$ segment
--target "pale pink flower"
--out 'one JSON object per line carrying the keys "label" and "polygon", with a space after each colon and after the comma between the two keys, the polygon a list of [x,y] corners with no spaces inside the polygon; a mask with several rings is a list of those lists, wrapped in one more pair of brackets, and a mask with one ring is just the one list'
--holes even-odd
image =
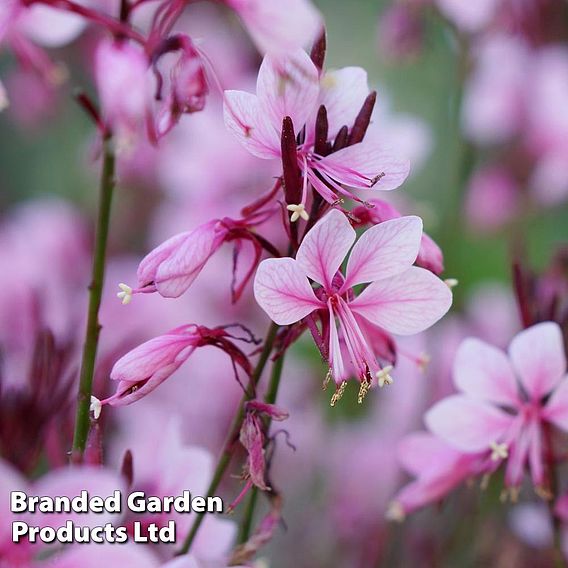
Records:
{"label": "pale pink flower", "polygon": [[440,500],[455,488],[469,478],[478,475],[483,469],[483,459],[477,454],[469,454],[461,452],[429,433],[419,432],[407,436],[398,445],[398,458],[405,470],[417,478],[397,492],[390,506],[386,516],[391,520],[402,521],[405,516],[425,506]]}
{"label": "pale pink flower", "polygon": [[103,114],[106,120],[116,133],[122,146],[127,147],[133,143],[134,134],[143,126],[151,111],[152,93],[152,80],[148,59],[142,48],[136,44],[120,41],[105,39],[98,45],[95,55],[95,80],[99,93]]}
{"label": "pale pink flower", "polygon": [[445,17],[452,21],[459,29],[469,33],[477,32],[488,26],[495,15],[502,0],[476,0],[474,3],[467,0],[436,0],[436,4]]}
{"label": "pale pink flower", "polygon": [[[212,220],[192,230],[175,235],[150,252],[141,262],[137,272],[138,288],[134,290],[123,284],[119,285],[122,290],[118,294],[125,304],[130,301],[132,294],[158,292],[161,296],[173,298],[179,297],[189,288],[211,258],[225,242],[234,241],[240,246],[236,250],[233,268],[232,299],[236,301],[242,293],[260,259],[264,242],[250,229],[263,223],[273,215],[275,208],[256,214],[252,214],[248,218],[235,220],[228,218]],[[241,247],[244,242],[251,243],[252,255],[244,261],[245,267],[241,269],[239,265]],[[237,267],[243,273],[237,277]]]}
{"label": "pale pink flower", "polygon": [[250,376],[251,370],[249,360],[235,345],[231,340],[239,340],[250,343],[252,339],[244,336],[248,332],[244,331],[243,337],[233,336],[223,327],[210,329],[203,326],[191,325],[183,325],[163,335],[154,338],[133,349],[116,362],[110,374],[111,379],[119,381],[117,389],[114,395],[102,401],[95,400],[93,410],[98,411],[98,405],[124,406],[133,403],[150,393],[173,374],[189,357],[197,348],[209,345],[216,347],[224,352],[233,360],[235,373],[238,367]]}
{"label": "pale pink flower", "polygon": [[117,390],[113,396],[102,402],[116,406],[130,404],[143,397],[153,390],[174,373],[188,358],[194,351],[202,339],[197,326],[181,326],[165,334],[152,339],[142,344],[129,352],[116,362],[109,378],[119,381]]}
{"label": "pale pink flower", "polygon": [[[255,278],[254,289],[256,300],[273,321],[280,325],[293,324],[318,309],[329,313],[329,337],[328,356],[331,375],[340,386],[348,377],[341,350],[336,320],[362,387],[369,386],[381,369],[361,328],[361,318],[392,333],[403,335],[415,334],[431,326],[447,312],[453,298],[447,286],[431,272],[412,265],[418,253],[422,232],[422,223],[418,217],[402,217],[376,225],[364,233],[351,251],[345,277],[338,271],[356,239],[356,235],[345,215],[337,210],[332,210],[309,231],[299,248],[296,258],[267,259],[260,264]],[[370,283],[356,298],[352,291],[353,287],[365,283]],[[314,291],[309,279],[322,286]]]}
{"label": "pale pink flower", "polygon": [[520,486],[525,468],[529,467],[534,486],[542,489],[547,487],[544,460],[547,444],[544,431],[545,424],[549,423],[563,430],[568,430],[568,381],[566,375],[566,363],[561,330],[553,321],[536,325],[518,334],[510,344],[508,357],[500,350],[477,339],[467,339],[461,346],[456,356],[454,367],[454,382],[462,394],[451,396],[436,404],[426,415],[426,422],[430,430],[459,451],[467,453],[485,453],[496,466],[506,460],[505,483],[514,490]]}
{"label": "pale pink flower", "polygon": [[305,129],[305,141],[297,147],[297,165],[303,177],[303,189],[300,206],[304,209],[306,203],[309,183],[330,203],[337,202],[339,195],[354,196],[347,188],[392,190],[402,184],[409,172],[409,162],[398,158],[393,153],[376,142],[364,140],[325,156],[318,155],[314,149],[316,115],[320,105],[326,105],[329,128],[329,137],[333,138],[343,125],[350,125],[359,111],[368,91],[365,72],[359,68],[346,68],[327,75],[320,80],[319,71],[304,51],[299,50],[286,57],[266,56],[259,70],[256,95],[241,91],[226,91],[224,110],[226,126],[250,152],[262,159],[282,158],[282,136],[284,119],[289,119],[293,131],[286,134],[291,137]]}
{"label": "pale pink flower", "polygon": [[[486,41],[479,46],[476,53],[476,63],[473,71],[466,83],[462,108],[462,122],[465,133],[469,139],[479,144],[499,143],[507,140],[518,133],[523,124],[525,109],[526,68],[531,68],[530,52],[522,40],[511,36],[496,36]],[[503,61],[507,61],[507,65],[503,65]]]}
{"label": "pale pink flower", "polygon": [[228,5],[235,10],[242,20],[252,38],[260,50],[264,52],[284,52],[303,47],[312,42],[323,27],[322,16],[309,0],[289,0],[285,2],[278,0],[225,0]]}
{"label": "pale pink flower", "polygon": [[521,189],[511,173],[504,166],[496,165],[482,168],[475,172],[470,180],[465,201],[465,212],[468,221],[472,228],[479,231],[489,231],[498,229],[514,219],[519,210]]}

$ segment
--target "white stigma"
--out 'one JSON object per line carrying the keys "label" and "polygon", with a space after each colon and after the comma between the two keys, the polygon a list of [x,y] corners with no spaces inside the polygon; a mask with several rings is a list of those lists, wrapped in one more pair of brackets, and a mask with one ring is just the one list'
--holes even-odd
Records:
{"label": "white stigma", "polygon": [[454,278],[449,278],[445,280],[444,279],[444,283],[451,289],[457,286],[459,283],[458,279]]}
{"label": "white stigma", "polygon": [[292,222],[296,222],[300,217],[305,221],[309,220],[309,215],[305,209],[305,206],[302,204],[291,204],[286,207],[288,211],[292,212],[290,220]]}
{"label": "white stigma", "polygon": [[418,367],[421,372],[425,372],[431,360],[431,358],[429,354],[424,352],[419,355],[419,356],[417,360]]}
{"label": "white stigma", "polygon": [[133,291],[131,287],[121,282],[118,287],[121,291],[117,293],[117,297],[122,300],[122,304],[125,305],[129,304],[132,301]]}
{"label": "white stigma", "polygon": [[491,442],[490,446],[491,452],[492,450],[491,457],[491,461],[498,461],[502,459],[506,459],[509,455],[508,450],[508,444],[504,443]]}
{"label": "white stigma", "polygon": [[398,522],[403,522],[406,516],[403,508],[401,504],[396,501],[392,501],[389,505],[385,516],[387,520]]}
{"label": "white stigma", "polygon": [[89,411],[93,413],[94,420],[98,420],[101,414],[102,409],[102,405],[100,400],[97,398],[93,396],[91,396],[90,402],[90,406]]}
{"label": "white stigma", "polygon": [[393,384],[394,380],[390,374],[393,369],[393,365],[390,365],[385,367],[376,373],[376,377],[378,382],[379,387],[384,387],[385,385],[389,385]]}

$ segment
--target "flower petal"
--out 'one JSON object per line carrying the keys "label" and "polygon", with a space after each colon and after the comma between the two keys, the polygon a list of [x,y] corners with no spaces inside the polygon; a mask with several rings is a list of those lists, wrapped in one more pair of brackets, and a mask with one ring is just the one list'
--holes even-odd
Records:
{"label": "flower petal", "polygon": [[513,417],[488,404],[471,399],[463,395],[455,395],[446,398],[434,405],[425,415],[425,422],[430,431],[460,451],[472,453],[488,450],[491,443],[501,439],[511,424]]}
{"label": "flower petal", "polygon": [[321,169],[341,183],[354,188],[365,189],[391,190],[400,186],[408,177],[410,170],[410,164],[408,160],[396,156],[393,152],[377,142],[366,138],[363,142],[358,143],[331,154],[318,162],[314,167]]}
{"label": "flower petal", "polygon": [[345,215],[336,209],[333,209],[310,230],[303,240],[296,257],[297,262],[309,277],[329,289],[334,276],[339,269],[348,252],[356,238],[356,234]]}
{"label": "flower petal", "polygon": [[462,342],[455,357],[453,371],[454,381],[458,389],[469,395],[470,397],[495,403],[513,406],[517,406],[519,401],[517,384],[513,370],[505,353],[493,346],[474,338],[468,338]]}
{"label": "flower petal", "polygon": [[560,381],[566,371],[566,362],[561,331],[558,325],[552,322],[545,322],[533,326],[517,335],[510,344],[509,350],[510,358],[523,386],[531,398],[538,399],[550,393]]}
{"label": "flower petal", "polygon": [[376,281],[370,284],[354,301],[349,304],[351,309],[374,324],[394,334],[407,335],[418,333],[430,327],[448,311],[452,302],[452,294],[448,287],[437,277],[427,270],[416,267],[411,267],[406,271],[392,278]]}
{"label": "flower petal", "polygon": [[278,157],[280,153],[280,143],[278,133],[271,125],[266,125],[262,120],[262,115],[258,99],[255,95],[241,91],[224,91],[224,116],[225,126],[250,153],[260,158],[271,159]]}
{"label": "flower petal", "polygon": [[303,270],[295,260],[290,258],[282,258],[278,259],[267,259],[259,264],[254,283],[254,292],[256,300],[260,306],[274,322],[280,325],[288,325],[298,321],[316,309],[326,307],[316,297]]}
{"label": "flower petal", "polygon": [[319,93],[319,77],[318,70],[306,53],[302,50],[298,49],[285,56],[281,55],[266,55],[260,67],[257,82],[257,95],[262,116],[267,118],[277,132],[281,131],[282,121],[287,116],[291,118],[296,132],[300,131],[314,111]]}
{"label": "flower petal", "polygon": [[163,296],[173,298],[178,297],[186,291],[204,267],[211,256],[216,252],[223,242],[226,232],[223,228],[218,228],[218,220],[213,220],[193,230],[172,252],[159,266],[156,272],[155,283],[157,291]]}
{"label": "flower petal", "polygon": [[367,73],[362,67],[346,67],[341,69],[327,72],[321,79],[320,103],[326,106],[329,129],[329,139],[334,139],[340,128],[344,125],[351,127],[369,92]]}
{"label": "flower petal", "polygon": [[368,229],[359,239],[353,248],[347,265],[346,278],[344,289],[355,285],[393,276],[406,270],[412,265],[416,258],[420,247],[422,232],[422,222],[420,218],[415,216],[408,216],[383,222]]}
{"label": "flower petal", "polygon": [[568,376],[565,376],[553,393],[548,402],[541,411],[543,418],[551,422],[559,428],[567,432],[568,432]]}

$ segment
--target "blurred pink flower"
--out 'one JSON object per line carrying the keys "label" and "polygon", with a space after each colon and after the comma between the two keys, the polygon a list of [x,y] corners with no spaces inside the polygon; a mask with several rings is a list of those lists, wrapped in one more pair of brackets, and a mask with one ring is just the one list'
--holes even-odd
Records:
{"label": "blurred pink flower", "polygon": [[547,442],[544,437],[544,426],[547,422],[568,431],[568,381],[565,376],[566,362],[561,331],[557,324],[545,321],[517,334],[509,346],[509,358],[500,350],[477,339],[467,339],[457,353],[454,368],[454,382],[464,394],[451,396],[436,404],[426,415],[426,423],[432,432],[461,452],[470,453],[489,453],[494,464],[507,460],[505,482],[510,488],[517,489],[522,481],[525,465],[529,466],[533,482],[536,488],[546,489],[544,457]]}
{"label": "blurred pink flower", "polygon": [[[256,95],[240,91],[226,91],[224,109],[226,126],[251,153],[262,159],[281,158],[283,152],[281,139],[284,125],[288,130],[284,134],[292,138],[306,127],[305,142],[297,148],[297,165],[303,177],[303,191],[299,205],[304,217],[309,181],[328,203],[336,203],[339,193],[353,198],[352,193],[343,186],[359,189],[371,189],[393,190],[403,183],[409,172],[409,162],[397,158],[388,150],[375,142],[362,141],[325,156],[318,155],[313,148],[315,137],[314,125],[319,106],[323,103],[328,111],[329,136],[333,137],[341,127],[357,116],[361,96],[367,89],[365,72],[358,68],[347,68],[325,76],[320,84],[319,71],[304,51],[297,51],[286,57],[265,56],[259,71]],[[338,88],[325,88],[326,83]]]}
{"label": "blurred pink flower", "polygon": [[[506,141],[519,132],[525,117],[526,77],[527,69],[531,68],[530,52],[523,40],[515,36],[492,36],[477,47],[474,70],[468,79],[465,88],[462,110],[462,123],[466,136],[473,141],[480,144],[500,143]],[[503,60],[508,65],[502,65]]]}
{"label": "blurred pink flower", "polygon": [[435,502],[443,498],[451,491],[467,479],[476,475],[482,470],[483,459],[477,454],[462,453],[430,433],[420,432],[409,435],[399,443],[398,456],[403,467],[417,479],[404,487],[395,495],[387,513],[387,519],[398,521],[402,521],[405,516],[427,505]]}
{"label": "blurred pink flower", "polygon": [[502,0],[476,0],[474,3],[467,0],[436,0],[436,4],[445,17],[454,23],[459,29],[469,33],[477,32],[488,26],[495,15],[498,7],[502,2]]}
{"label": "blurred pink flower", "polygon": [[[384,222],[366,231],[353,248],[349,258],[345,279],[338,271],[357,235],[344,214],[333,209],[309,231],[299,248],[296,258],[267,259],[260,264],[255,280],[254,290],[257,301],[273,321],[281,325],[292,324],[311,314],[315,309],[329,312],[329,341],[328,354],[331,375],[339,385],[346,381],[347,375],[334,319],[338,318],[352,362],[363,386],[369,386],[380,371],[380,367],[357,321],[359,316],[390,332],[404,335],[417,333],[432,325],[445,314],[451,305],[452,295],[447,286],[430,272],[412,265],[418,253],[422,231],[422,221],[416,217],[404,217]],[[354,299],[350,289],[362,282],[371,284]],[[322,285],[314,293],[308,278]]]}
{"label": "blurred pink flower", "polygon": [[465,200],[465,212],[470,226],[479,231],[489,231],[498,229],[515,218],[519,211],[520,193],[520,188],[511,173],[504,166],[497,165],[486,167],[475,172],[470,180]]}
{"label": "blurred pink flower", "polygon": [[99,43],[95,56],[95,79],[101,101],[103,115],[115,132],[122,148],[131,146],[136,132],[143,126],[151,111],[152,85],[148,59],[142,48],[136,44],[105,39]]}
{"label": "blurred pink flower", "polygon": [[303,47],[313,41],[323,28],[323,20],[318,11],[309,0],[289,0],[285,2],[278,0],[224,0],[227,4],[237,12],[257,46],[262,52],[284,52]]}

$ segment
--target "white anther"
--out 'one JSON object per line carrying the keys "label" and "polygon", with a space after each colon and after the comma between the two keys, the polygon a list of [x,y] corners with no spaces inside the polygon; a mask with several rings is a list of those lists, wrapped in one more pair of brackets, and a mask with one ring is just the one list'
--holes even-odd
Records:
{"label": "white anther", "polygon": [[93,396],[91,396],[90,402],[90,406],[89,411],[93,413],[94,420],[98,420],[101,414],[102,409],[102,405],[100,400],[97,398]]}
{"label": "white anther", "polygon": [[378,382],[379,387],[383,387],[386,385],[391,385],[394,381],[390,373],[393,369],[393,365],[390,365],[385,367],[376,373],[376,377]]}
{"label": "white anther", "polygon": [[401,504],[397,501],[392,501],[389,505],[385,516],[387,520],[398,522],[403,522],[406,516],[403,508]]}
{"label": "white anther", "polygon": [[490,442],[490,449],[492,450],[491,457],[491,461],[498,461],[502,459],[506,459],[509,455],[508,450],[508,445],[505,443]]}
{"label": "white anther", "polygon": [[444,280],[444,283],[451,289],[457,286],[459,283],[458,279],[454,278],[449,278]]}
{"label": "white anther", "polygon": [[305,206],[302,204],[291,204],[287,206],[287,210],[293,213],[292,214],[290,220],[292,222],[296,222],[300,217],[306,221],[309,219],[309,215],[305,209]]}
{"label": "white anther", "polygon": [[121,291],[117,293],[117,297],[122,300],[122,304],[125,305],[129,304],[132,301],[133,291],[131,287],[121,282],[118,287]]}

